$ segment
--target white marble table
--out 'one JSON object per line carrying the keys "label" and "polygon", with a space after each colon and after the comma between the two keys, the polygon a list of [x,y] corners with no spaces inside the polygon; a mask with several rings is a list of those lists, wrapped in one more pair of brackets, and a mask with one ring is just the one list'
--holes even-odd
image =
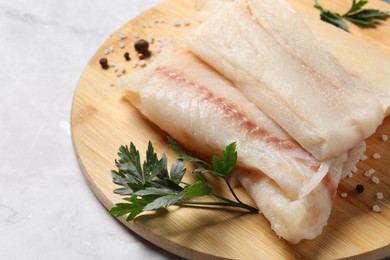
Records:
{"label": "white marble table", "polygon": [[0,259],[172,259],[176,257],[154,246],[126,229],[108,213],[89,188],[79,168],[73,151],[70,134],[70,112],[73,94],[79,78],[88,61],[100,45],[118,28],[133,17],[162,0],[93,0],[42,0],[38,1],[24,0],[0,0],[0,88],[1,92],[0,115]]}
{"label": "white marble table", "polygon": [[91,191],[78,166],[73,150],[70,133],[70,112],[73,95],[79,78],[89,60],[100,45],[117,29],[133,17],[162,0],[93,0],[42,0],[38,1],[22,0],[15,1],[0,0],[0,56],[2,61],[0,65],[1,98],[0,107],[0,259],[168,259],[176,257],[151,244],[126,229],[108,213]]}

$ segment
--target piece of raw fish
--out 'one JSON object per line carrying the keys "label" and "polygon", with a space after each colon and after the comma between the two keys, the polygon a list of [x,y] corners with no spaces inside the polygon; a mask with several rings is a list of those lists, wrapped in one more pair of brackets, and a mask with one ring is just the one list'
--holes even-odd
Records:
{"label": "piece of raw fish", "polygon": [[[189,49],[233,82],[238,89],[289,133],[293,138],[318,159],[323,159],[337,156],[356,146],[373,133],[383,119],[383,110],[379,102],[373,96],[354,91],[355,86],[349,75],[337,61],[312,34],[297,14],[283,1],[241,1],[224,4],[222,10],[215,14],[195,28],[187,35],[187,45]],[[278,13],[278,22],[272,24],[270,20],[275,9]],[[279,8],[265,8],[266,2],[270,6]]]}
{"label": "piece of raw fish", "polygon": [[[259,172],[243,169],[237,169],[233,174],[233,183],[236,179],[242,185],[258,207],[271,224],[271,227],[279,237],[282,237],[291,243],[297,243],[304,239],[313,239],[322,233],[323,228],[327,224],[331,211],[334,199],[340,179],[345,177],[353,170],[365,151],[366,144],[363,142],[349,151],[347,157],[339,157],[333,162],[330,170],[317,187],[305,196],[295,200],[291,200],[272,179]],[[343,171],[340,173],[337,169],[342,165]]]}
{"label": "piece of raw fish", "polygon": [[318,161],[287,134],[276,123],[263,113],[228,81],[192,55],[185,51],[176,51],[170,50],[159,56],[152,65],[137,73],[130,74],[125,81],[126,88],[125,95],[144,115],[173,137],[193,150],[206,152],[210,155],[217,153],[233,142],[237,142],[237,149],[239,156],[239,164],[244,167],[258,169],[262,171],[271,178],[293,199],[304,196],[316,187],[329,170],[333,158],[323,161]]}
{"label": "piece of raw fish", "polygon": [[320,235],[329,218],[339,182],[339,173],[335,172],[331,170],[319,184],[315,189],[305,196],[296,200],[292,200],[285,196],[280,187],[276,185],[274,181],[261,173],[248,171],[242,172],[238,172],[236,177],[248,193],[260,210],[269,221],[271,223],[271,227],[279,237],[282,237],[291,243],[295,244],[304,239],[313,239]]}
{"label": "piece of raw fish", "polygon": [[314,18],[305,16],[305,21],[316,37],[327,44],[330,51],[347,71],[353,80],[358,91],[374,95],[381,103],[386,116],[390,115],[390,52],[386,53],[368,43],[364,42],[354,35]]}
{"label": "piece of raw fish", "polygon": [[[330,52],[348,73],[354,82],[357,91],[362,91],[363,96],[366,93],[377,98],[382,105],[386,117],[390,114],[390,49],[387,53],[363,41],[353,34],[344,31],[328,23],[326,23],[318,19],[318,14],[314,17],[306,14],[307,10],[301,4],[297,4],[292,7],[303,16],[304,21],[316,38],[326,45]],[[201,21],[205,21],[214,14],[218,12],[225,4],[232,4],[233,0],[198,0],[197,5],[199,12],[196,17]],[[288,1],[292,4],[296,1]]]}
{"label": "piece of raw fish", "polygon": [[[269,221],[276,233],[292,243],[296,243],[303,239],[311,239],[320,234],[329,216],[332,200],[343,170],[350,171],[350,166],[346,166],[347,162],[354,165],[362,155],[350,156],[346,153],[325,162],[318,161],[299,145],[276,124],[247,99],[228,81],[207,65],[185,50],[167,49],[148,67],[127,76],[121,83],[124,96],[149,119],[189,149],[204,156],[219,154],[230,142],[237,142],[238,164],[248,169],[236,172],[236,178],[240,181]],[[350,154],[361,153],[358,148]]]}

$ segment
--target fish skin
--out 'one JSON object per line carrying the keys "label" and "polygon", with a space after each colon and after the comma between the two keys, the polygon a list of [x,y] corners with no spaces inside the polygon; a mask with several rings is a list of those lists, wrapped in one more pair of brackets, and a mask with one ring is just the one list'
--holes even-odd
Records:
{"label": "fish skin", "polygon": [[[305,53],[295,53],[291,51],[295,45],[291,43],[287,48],[280,43],[286,39],[277,39],[261,26],[248,8],[233,3],[232,5],[225,4],[222,11],[214,15],[192,30],[187,35],[187,45],[189,49],[220,72],[234,83],[236,87],[261,109],[277,122],[304,147],[320,160],[336,156],[352,148],[374,132],[383,119],[383,110],[378,101],[372,97],[362,98],[350,85],[352,81],[329,53],[321,56],[329,57],[326,62],[331,64],[324,68],[335,68],[346,80],[340,80],[339,84],[334,84],[340,77],[326,77],[333,71],[318,71],[319,64],[303,58]],[[327,51],[316,47],[314,52],[319,51],[323,53]],[[255,4],[260,1],[248,1]]]}

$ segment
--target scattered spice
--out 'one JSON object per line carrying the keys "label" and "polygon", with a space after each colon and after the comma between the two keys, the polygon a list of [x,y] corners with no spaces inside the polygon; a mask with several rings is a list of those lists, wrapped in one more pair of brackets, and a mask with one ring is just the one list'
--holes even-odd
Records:
{"label": "scattered spice", "polygon": [[135,68],[137,67],[139,62],[137,61],[139,60],[137,60],[133,62],[132,67]]}
{"label": "scattered spice", "polygon": [[189,26],[190,25],[190,21],[188,19],[184,19],[183,22],[184,26]]}
{"label": "scattered spice", "polygon": [[140,53],[146,58],[150,57],[149,45],[148,41],[144,40],[145,39],[142,39],[138,40],[134,43],[134,47],[137,52]]}
{"label": "scattered spice", "polygon": [[154,40],[154,38],[152,34],[149,34],[147,37],[147,42],[148,40],[149,44],[153,44]]}
{"label": "scattered spice", "polygon": [[360,193],[364,192],[365,189],[363,185],[361,184],[357,184],[356,187],[356,192]]}
{"label": "scattered spice", "polygon": [[119,37],[123,40],[127,38],[127,35],[123,33],[120,33]]}
{"label": "scattered spice", "polygon": [[173,24],[175,27],[179,27],[181,24],[180,25],[180,20],[178,19],[173,19]]}
{"label": "scattered spice", "polygon": [[154,21],[152,21],[156,24],[163,23],[165,22],[164,19],[154,19]]}
{"label": "scattered spice", "polygon": [[372,209],[374,212],[380,212],[381,210],[379,206],[378,205],[374,205]]}
{"label": "scattered spice", "polygon": [[137,40],[134,45],[136,51],[140,53],[144,53],[148,51],[149,45],[149,44],[146,40],[142,39],[138,40]]}
{"label": "scattered spice", "polygon": [[378,200],[382,200],[384,197],[382,192],[378,192],[376,195],[376,196]]}
{"label": "scattered spice", "polygon": [[380,180],[377,176],[373,176],[371,179],[373,183],[378,184],[379,184]]}
{"label": "scattered spice", "polygon": [[124,57],[126,61],[130,61],[131,59],[129,53],[130,52],[125,52],[124,55]]}
{"label": "scattered spice", "polygon": [[370,177],[375,173],[375,169],[370,168],[369,170],[365,171],[364,176],[369,177]]}
{"label": "scattered spice", "polygon": [[145,57],[142,53],[138,53],[137,55],[140,60],[144,60],[145,58]]}
{"label": "scattered spice", "polygon": [[106,58],[101,58],[99,61],[100,66],[101,64],[102,69],[107,69],[109,68],[108,61]]}
{"label": "scattered spice", "polygon": [[119,77],[126,72],[126,69],[124,65],[123,64],[119,64],[114,71],[115,72],[117,77]]}
{"label": "scattered spice", "polygon": [[144,67],[146,66],[146,61],[145,60],[141,60],[138,62],[139,66]]}
{"label": "scattered spice", "polygon": [[119,64],[117,69],[123,73],[127,72],[126,71],[126,69],[124,65],[120,63],[121,64]]}
{"label": "scattered spice", "polygon": [[104,54],[107,55],[111,52],[114,52],[114,48],[112,45],[110,46],[104,50]]}

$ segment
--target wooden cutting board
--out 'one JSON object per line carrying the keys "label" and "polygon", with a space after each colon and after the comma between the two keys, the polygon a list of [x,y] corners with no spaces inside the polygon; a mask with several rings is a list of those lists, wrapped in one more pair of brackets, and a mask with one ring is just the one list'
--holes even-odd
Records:
{"label": "wooden cutting board", "polygon": [[[358,164],[359,170],[354,177],[345,179],[340,185],[329,222],[321,236],[311,241],[304,241],[296,245],[292,245],[277,237],[271,229],[268,221],[260,214],[245,214],[241,212],[221,209],[178,208],[173,207],[163,212],[142,215],[132,222],[126,222],[124,218],[118,218],[127,227],[147,240],[179,256],[192,259],[217,259],[221,258],[238,259],[275,259],[314,258],[329,259],[359,256],[374,258],[382,258],[390,254],[390,141],[385,142],[380,139],[382,134],[390,135],[390,119],[387,119],[372,137],[368,140],[367,159]],[[109,209],[116,203],[121,201],[121,197],[113,193],[114,188],[119,188],[111,182],[110,170],[115,168],[114,163],[119,146],[133,142],[143,153],[149,140],[153,142],[158,153],[167,153],[171,163],[176,156],[166,143],[166,134],[145,119],[127,102],[120,95],[111,84],[117,78],[115,70],[121,62],[126,68],[126,75],[139,68],[133,68],[133,62],[137,59],[133,49],[134,38],[138,33],[142,39],[151,34],[156,41],[150,46],[154,56],[159,54],[154,51],[156,46],[162,42],[183,42],[183,34],[197,23],[193,18],[195,11],[195,0],[170,0],[149,10],[126,24],[112,35],[95,54],[88,64],[79,82],[73,101],[71,125],[74,148],[79,164],[90,186],[100,201]],[[363,40],[374,44],[383,51],[390,54],[390,20],[376,29],[361,29],[351,25],[352,34]],[[301,12],[318,17],[318,13],[312,6],[312,1],[304,0],[290,0],[294,7]],[[342,11],[348,8],[349,0],[324,2],[330,9]],[[375,175],[380,178],[380,184],[375,184],[362,173],[370,168],[376,169]],[[104,71],[99,64],[99,59],[104,57],[117,66]],[[390,9],[388,4],[372,0],[369,5],[386,11]],[[366,189],[363,194],[357,194],[354,190],[357,183],[363,184]],[[244,201],[254,204],[242,189],[238,187],[238,192]],[[375,203],[381,207],[381,213],[372,212],[372,207]],[[125,61],[123,55],[128,50],[133,61]],[[379,190],[385,195],[383,200],[376,199],[375,195]],[[376,160],[371,157],[374,152],[381,153],[381,159]],[[173,26],[173,19],[180,19],[181,26]],[[103,53],[113,45],[114,51],[106,55]],[[349,197],[343,198],[339,195],[343,192],[347,192]],[[188,19],[191,25],[184,25],[184,19]],[[120,41],[126,45],[122,50],[119,45]],[[121,39],[121,34],[127,34],[127,39]]]}

